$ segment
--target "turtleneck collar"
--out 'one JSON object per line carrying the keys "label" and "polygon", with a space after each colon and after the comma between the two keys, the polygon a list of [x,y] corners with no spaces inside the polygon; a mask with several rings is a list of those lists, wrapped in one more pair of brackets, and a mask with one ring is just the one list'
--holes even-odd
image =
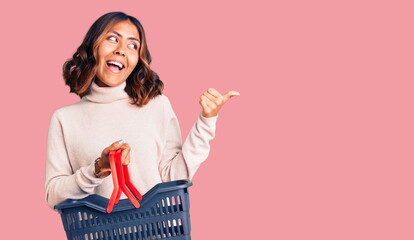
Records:
{"label": "turtleneck collar", "polygon": [[108,103],[123,99],[128,99],[129,95],[124,90],[126,86],[126,81],[125,81],[121,84],[119,86],[111,87],[100,87],[94,82],[96,81],[92,81],[89,92],[87,95],[83,96],[82,100],[84,99],[88,100],[92,102],[101,103]]}

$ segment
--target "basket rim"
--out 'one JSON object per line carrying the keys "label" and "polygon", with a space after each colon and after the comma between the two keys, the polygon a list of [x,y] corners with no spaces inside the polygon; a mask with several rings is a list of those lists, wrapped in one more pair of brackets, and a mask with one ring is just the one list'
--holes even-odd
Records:
{"label": "basket rim", "polygon": [[[82,199],[67,199],[56,205],[53,207],[61,214],[63,209],[85,206],[96,210],[105,213],[109,202],[109,199],[96,194],[92,194]],[[159,193],[177,190],[183,188],[187,188],[193,185],[191,181],[187,179],[183,180],[177,180],[168,182],[158,183],[146,193],[142,197],[142,201],[139,201],[142,207],[154,196]],[[118,202],[114,207],[112,212],[118,212],[132,209],[136,209],[132,204],[129,199],[123,199]]]}

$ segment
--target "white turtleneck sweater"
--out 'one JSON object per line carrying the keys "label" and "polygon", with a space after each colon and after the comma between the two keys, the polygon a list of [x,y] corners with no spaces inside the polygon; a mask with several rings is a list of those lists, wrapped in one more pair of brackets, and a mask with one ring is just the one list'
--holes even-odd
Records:
{"label": "white turtleneck sweater", "polygon": [[[77,103],[60,108],[53,113],[50,122],[47,141],[45,196],[47,204],[52,208],[57,204],[68,198],[77,199],[83,198],[91,194],[97,194],[107,198],[111,196],[113,189],[112,177],[98,178],[94,175],[94,160],[101,155],[102,150],[114,142],[122,139],[131,146],[129,170],[131,181],[141,194],[145,193],[158,183],[180,179],[192,179],[199,166],[208,156],[210,149],[209,143],[214,137],[217,117],[205,118],[200,113],[183,144],[178,120],[167,97],[163,95],[157,96],[142,108],[130,104],[131,99],[124,90],[127,82],[115,87],[100,87],[93,81],[90,92]],[[121,198],[127,198],[123,193]]]}

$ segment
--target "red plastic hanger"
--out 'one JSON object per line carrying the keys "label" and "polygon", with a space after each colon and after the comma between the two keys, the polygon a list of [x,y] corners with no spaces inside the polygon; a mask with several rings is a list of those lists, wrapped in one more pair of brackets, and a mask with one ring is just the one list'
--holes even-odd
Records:
{"label": "red plastic hanger", "polygon": [[115,205],[113,204],[118,204],[120,197],[123,191],[129,199],[136,208],[140,208],[140,205],[136,198],[141,201],[142,197],[138,190],[134,186],[131,182],[129,172],[127,166],[122,166],[121,155],[123,150],[119,149],[120,150],[113,150],[109,153],[109,157],[112,176],[114,187],[107,209],[107,212],[110,213]]}

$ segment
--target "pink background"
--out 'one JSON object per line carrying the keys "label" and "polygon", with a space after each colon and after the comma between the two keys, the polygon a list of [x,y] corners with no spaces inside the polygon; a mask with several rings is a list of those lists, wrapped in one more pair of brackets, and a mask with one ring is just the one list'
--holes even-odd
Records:
{"label": "pink background", "polygon": [[165,83],[165,93],[170,99],[177,115],[185,138],[201,109],[197,98],[210,86],[223,93],[236,89],[241,95],[230,100],[221,110],[210,156],[197,173],[190,189],[192,229],[192,239],[318,239],[414,239],[413,148],[414,140],[413,87],[414,57],[413,1],[187,1],[96,1],[59,1],[10,1],[2,4],[1,25],[1,143],[3,150],[1,180],[3,193],[1,199],[2,239],[26,239],[45,236],[49,239],[64,239],[65,235],[59,215],[47,207],[44,198],[45,155],[48,125],[53,110],[80,100],[63,84],[61,65],[73,54],[93,22],[106,12],[120,10],[137,17],[145,28],[153,61],[152,67]]}

